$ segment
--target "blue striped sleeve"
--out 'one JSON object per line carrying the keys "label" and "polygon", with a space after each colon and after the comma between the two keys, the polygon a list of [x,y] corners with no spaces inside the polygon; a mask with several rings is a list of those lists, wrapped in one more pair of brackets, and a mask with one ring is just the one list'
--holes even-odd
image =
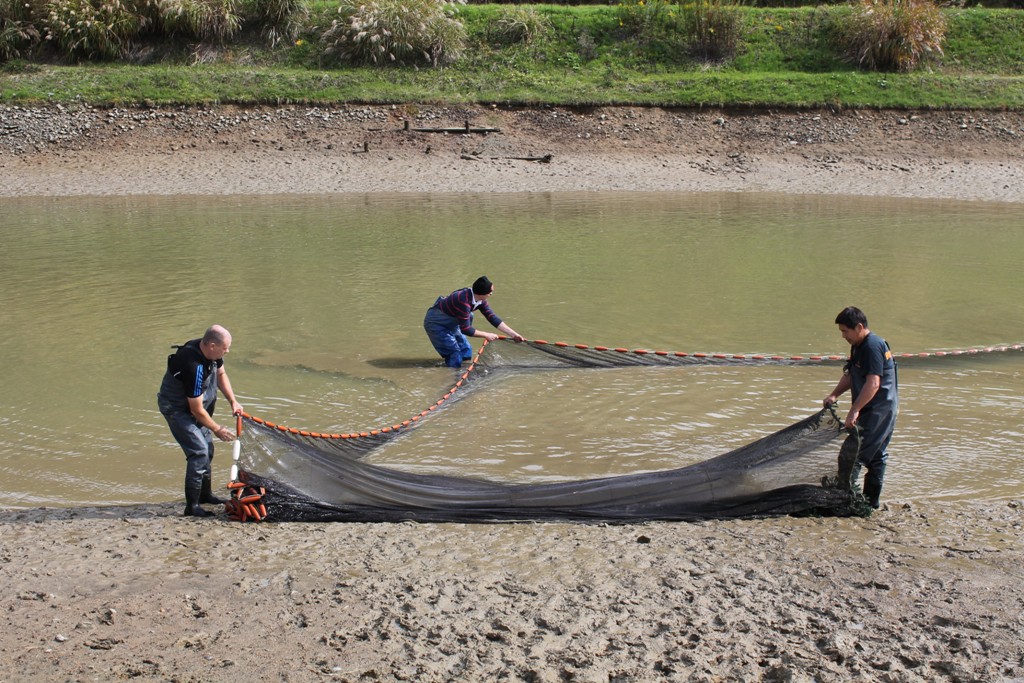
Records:
{"label": "blue striped sleeve", "polygon": [[192,392],[192,396],[193,398],[201,396],[203,393],[204,371],[204,366],[200,363],[196,368],[196,374],[195,381]]}

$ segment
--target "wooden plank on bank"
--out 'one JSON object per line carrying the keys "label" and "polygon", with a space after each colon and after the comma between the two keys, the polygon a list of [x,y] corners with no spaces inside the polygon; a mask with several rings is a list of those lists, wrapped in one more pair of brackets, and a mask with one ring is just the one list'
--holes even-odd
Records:
{"label": "wooden plank on bank", "polygon": [[409,121],[405,120],[403,130],[405,131],[431,133],[470,134],[483,134],[500,132],[500,129],[495,127],[473,127],[467,120],[462,127],[418,127],[412,128]]}

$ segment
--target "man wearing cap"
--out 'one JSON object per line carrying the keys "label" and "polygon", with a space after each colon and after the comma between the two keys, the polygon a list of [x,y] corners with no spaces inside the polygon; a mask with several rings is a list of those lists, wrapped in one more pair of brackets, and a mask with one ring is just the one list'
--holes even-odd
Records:
{"label": "man wearing cap", "polygon": [[878,509],[888,457],[887,449],[892,436],[898,411],[898,387],[895,362],[888,344],[885,340],[870,331],[866,315],[858,308],[850,306],[840,312],[835,321],[842,336],[851,346],[851,352],[838,384],[822,403],[826,408],[835,403],[844,392],[851,389],[853,402],[845,419],[846,429],[859,428],[861,441],[858,460],[852,472],[852,483],[857,482],[861,465],[866,469],[863,488],[863,493],[873,508]]}
{"label": "man wearing cap", "polygon": [[446,296],[440,296],[427,312],[424,321],[424,328],[434,348],[441,356],[448,367],[459,368],[464,360],[471,360],[473,352],[467,338],[471,336],[494,340],[498,338],[497,334],[475,329],[472,325],[472,313],[478,309],[489,323],[507,336],[518,342],[525,340],[498,317],[487,303],[494,291],[494,284],[485,276],[481,276],[469,287],[457,290]]}

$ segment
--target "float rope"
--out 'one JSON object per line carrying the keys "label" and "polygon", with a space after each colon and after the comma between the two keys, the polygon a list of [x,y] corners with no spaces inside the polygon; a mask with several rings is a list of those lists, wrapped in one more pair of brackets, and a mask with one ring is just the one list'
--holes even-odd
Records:
{"label": "float rope", "polygon": [[275,423],[244,413],[237,417],[234,461],[231,472],[231,478],[227,486],[231,496],[225,504],[225,511],[232,520],[261,522],[267,518],[267,509],[262,497],[267,493],[264,487],[249,486],[244,480],[244,474],[238,468],[239,441],[242,433],[242,422],[244,418],[260,425],[306,439],[327,440],[344,440],[350,442],[364,441],[368,449],[415,426],[421,420],[448,403],[456,392],[462,388],[478,365],[488,341],[486,339],[467,369],[447,392],[430,406],[401,423],[360,432],[346,433],[325,433],[308,431]]}
{"label": "float rope", "polygon": [[443,406],[452,399],[454,394],[468,381],[472,372],[476,369],[488,343],[486,339],[466,370],[455,384],[439,399],[433,404],[408,419],[396,424],[358,432],[346,433],[329,433],[313,432],[274,423],[246,413],[242,413],[243,417],[255,423],[277,430],[312,439],[345,440],[357,440],[391,434],[409,429],[422,419]]}
{"label": "float rope", "polygon": [[[605,352],[643,356],[651,355],[660,357],[714,361],[816,363],[821,362],[838,361],[845,362],[849,355],[841,354],[780,355],[757,354],[686,352],[673,352],[657,350],[631,349],[622,347],[590,346],[583,344],[573,344],[561,341],[551,342],[544,340],[528,340],[524,343],[539,347],[550,346],[558,348],[577,349],[582,351]],[[961,356],[1024,350],[1024,342],[1016,344],[967,348],[945,351],[894,354],[895,359],[937,358],[951,356]],[[513,341],[508,337],[503,335],[498,338],[505,341]]]}
{"label": "float rope", "polygon": [[[781,363],[785,364],[845,362],[848,356],[839,354],[787,355],[670,352],[620,347],[592,346],[542,340],[527,340],[521,342],[537,348],[568,349],[600,354],[627,354],[636,357],[653,357],[667,362],[714,363]],[[413,427],[421,420],[451,401],[454,394],[462,388],[479,364],[489,342],[486,338],[468,368],[448,391],[432,405],[400,423],[359,432],[345,433],[326,433],[309,431],[274,423],[243,412],[237,419],[237,438],[241,437],[243,417],[257,424],[307,439],[366,441],[369,448]],[[262,521],[267,518],[267,510],[262,498],[266,492],[264,488],[251,486],[235,478],[242,476],[236,466],[232,467],[232,479],[227,486],[232,495],[224,507],[230,518],[240,521]],[[942,358],[1023,350],[1024,343],[1006,345],[977,347],[945,351],[893,354],[896,359]],[[497,339],[504,341],[514,341],[509,337],[501,335]]]}
{"label": "float rope", "polygon": [[244,482],[240,481],[238,465],[240,453],[240,441],[242,433],[242,415],[238,414],[236,418],[236,437],[233,445],[233,460],[230,480],[227,485],[230,494],[228,500],[224,503],[226,512],[230,519],[237,521],[263,521],[267,516],[267,511],[261,497],[266,493],[265,488],[249,486]]}

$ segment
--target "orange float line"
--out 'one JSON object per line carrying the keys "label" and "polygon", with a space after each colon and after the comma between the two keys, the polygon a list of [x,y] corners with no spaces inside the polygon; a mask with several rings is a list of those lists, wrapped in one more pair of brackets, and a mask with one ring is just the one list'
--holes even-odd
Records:
{"label": "orange float line", "polygon": [[[314,432],[276,424],[258,417],[243,413],[244,416],[256,423],[275,429],[307,438],[322,439],[346,439],[363,438],[396,432],[404,427],[409,427],[421,417],[426,416],[452,398],[454,393],[468,380],[471,373],[475,368],[483,353],[483,347],[481,347],[473,362],[456,383],[438,400],[432,405],[415,416],[398,424],[388,427],[383,427],[366,432],[346,434]],[[484,348],[490,340],[485,340]],[[504,336],[500,338],[509,339]]]}
{"label": "orange float line", "polygon": [[[450,399],[469,377],[482,357],[489,340],[485,340],[468,369],[448,392],[432,406],[407,420],[389,427],[380,428],[367,432],[345,434],[312,432],[278,424],[243,412],[236,419],[236,432],[240,434],[244,417],[269,428],[309,438],[326,439],[354,439],[393,433],[411,426]],[[843,361],[847,357],[842,355],[831,355],[791,356],[755,354],[691,353],[683,352],[653,351],[642,349],[631,350],[621,347],[592,346],[558,341],[552,344],[561,348],[573,347],[582,350],[606,351],[613,350],[618,353],[633,353],[639,355],[655,354],[659,356],[690,357],[698,359],[749,360],[759,361],[768,360],[777,362],[788,361]],[[1024,349],[1024,342],[1009,345],[978,347],[945,351],[898,354],[897,358],[922,358],[967,355]],[[529,342],[538,345],[547,345],[552,343],[542,339]],[[510,340],[507,335],[499,335],[497,339]]]}

